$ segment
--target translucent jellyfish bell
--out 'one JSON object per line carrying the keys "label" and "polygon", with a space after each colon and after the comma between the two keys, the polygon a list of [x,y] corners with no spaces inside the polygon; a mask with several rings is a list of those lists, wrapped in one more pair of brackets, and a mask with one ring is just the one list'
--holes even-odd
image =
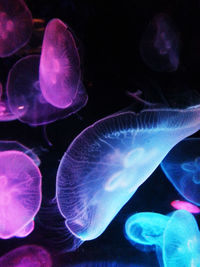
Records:
{"label": "translucent jellyfish bell", "polygon": [[58,204],[61,214],[65,217],[67,228],[76,236],[82,240],[90,240],[96,238],[101,235],[119,211],[133,195],[138,188],[152,173],[157,167],[169,151],[181,140],[199,130],[200,124],[200,107],[192,107],[189,109],[159,109],[145,110],[137,114],[130,112],[126,112],[115,114],[100,120],[87,128],[76,137],[67,150],[60,163],[57,174],[56,189],[56,193]]}
{"label": "translucent jellyfish bell", "polygon": [[70,106],[66,108],[58,108],[52,105],[46,101],[41,91],[39,79],[39,70],[40,56],[36,55],[32,55],[23,58],[18,61],[12,68],[9,73],[8,77],[7,86],[7,93],[9,106],[13,114],[15,114],[19,120],[30,125],[34,126],[47,124],[52,122],[66,117],[76,112],[82,108],[87,102],[87,95],[83,86],[81,82],[80,82],[76,96]]}
{"label": "translucent jellyfish bell", "polygon": [[32,32],[32,17],[31,13],[26,5],[23,0],[0,0],[0,57],[5,57],[9,56],[13,54],[22,47],[28,42],[31,36]]}
{"label": "translucent jellyfish bell", "polygon": [[157,71],[176,71],[178,67],[179,63],[179,36],[176,29],[172,22],[171,18],[167,14],[161,13],[156,15],[153,19],[149,24],[141,40],[140,47],[140,52],[142,57],[144,61],[152,70]]}
{"label": "translucent jellyfish bell", "polygon": [[179,210],[174,212],[171,217],[165,229],[163,236],[163,241],[162,254],[163,262],[165,267],[175,267],[179,266],[186,267],[191,266],[200,267],[200,234],[197,223],[193,215],[185,210]]}
{"label": "translucent jellyfish bell", "polygon": [[162,169],[169,180],[183,197],[189,201],[197,205],[200,205],[200,138],[191,138],[182,141],[173,148],[161,164]]}
{"label": "translucent jellyfish bell", "polygon": [[6,239],[10,238],[14,236],[23,237],[29,234],[34,228],[34,218],[38,211],[40,207],[41,201],[41,174],[37,166],[31,158],[21,151],[11,150],[0,152],[0,180],[1,184],[0,193],[0,238]]}
{"label": "translucent jellyfish bell", "polygon": [[40,85],[42,93],[46,101],[54,106],[58,108],[66,108],[72,104],[76,96],[78,90],[80,79],[80,62],[78,53],[76,45],[72,35],[69,30],[67,26],[61,20],[57,19],[52,19],[48,24],[45,31],[42,47],[42,51],[40,63]]}
{"label": "translucent jellyfish bell", "polygon": [[51,257],[47,250],[40,246],[34,245],[24,245],[13,250],[4,255],[0,258],[0,267],[34,267],[32,266],[39,267],[52,267],[52,262]]}

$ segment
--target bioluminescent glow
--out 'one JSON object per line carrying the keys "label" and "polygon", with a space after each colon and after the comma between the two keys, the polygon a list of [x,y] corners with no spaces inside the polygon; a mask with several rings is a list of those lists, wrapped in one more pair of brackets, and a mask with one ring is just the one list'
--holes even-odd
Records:
{"label": "bioluminescent glow", "polygon": [[34,225],[33,218],[37,213],[40,207],[41,201],[41,174],[37,166],[33,160],[24,153],[20,151],[12,150],[8,150],[6,151],[0,152],[0,181],[1,185],[0,192],[0,238],[6,239],[10,238],[14,236],[21,237],[27,236],[34,229]]}
{"label": "bioluminescent glow", "polygon": [[191,138],[182,141],[181,143],[176,145],[163,161],[161,164],[162,169],[169,180],[174,186],[181,195],[187,200],[197,205],[200,205],[200,138]]}
{"label": "bioluminescent glow", "polygon": [[149,24],[143,36],[141,41],[140,48],[141,55],[144,61],[147,65],[149,67],[153,70],[158,71],[174,71],[178,68],[179,62],[179,35],[176,30],[174,26],[170,17],[167,14],[161,13],[156,15],[153,19]]}
{"label": "bioluminescent glow", "polygon": [[52,105],[46,101],[42,93],[40,88],[39,75],[39,70],[40,56],[36,55],[32,55],[23,58],[18,61],[12,68],[9,73],[8,77],[7,86],[7,93],[9,106],[13,114],[15,114],[19,120],[30,125],[34,126],[47,124],[52,122],[66,117],[76,112],[82,108],[87,102],[87,95],[84,88],[80,82],[80,85],[78,91],[71,105],[64,109],[58,108]]}
{"label": "bioluminescent glow", "polygon": [[200,208],[199,208],[193,204],[190,203],[185,201],[175,200],[171,202],[171,206],[178,210],[178,209],[182,209],[186,210],[191,213],[200,213]]}
{"label": "bioluminescent glow", "polygon": [[162,257],[163,261],[165,267],[175,267],[179,266],[186,267],[191,266],[200,267],[200,234],[197,223],[195,219],[192,214],[185,210],[176,210],[172,215],[168,222],[163,235]]}
{"label": "bioluminescent glow", "polygon": [[157,245],[161,246],[162,242],[162,238],[164,230],[169,219],[167,216],[158,213],[150,212],[141,212],[133,215],[128,218],[125,224],[125,231],[126,237],[133,245],[135,244],[139,244],[145,246],[153,246]]}
{"label": "bioluminescent glow", "polygon": [[80,61],[77,48],[74,39],[67,26],[61,20],[57,19],[52,19],[48,24],[45,31],[42,47],[42,53],[41,55],[39,77],[41,90],[43,95],[47,102],[54,106],[58,108],[66,108],[71,105],[76,97],[79,85],[80,79]]}
{"label": "bioluminescent glow", "polygon": [[[66,221],[67,228],[76,236],[83,240],[90,240],[96,238],[103,233],[106,228],[120,210],[133,195],[138,188],[152,173],[157,167],[169,151],[181,140],[199,130],[200,124],[200,110],[199,105],[188,109],[160,109],[144,110],[138,114],[131,112],[126,112],[115,114],[100,120],[87,128],[76,137],[67,150],[60,163],[57,174],[56,193],[59,208]],[[109,202],[109,206],[104,204]]]}
{"label": "bioluminescent glow", "polygon": [[34,245],[25,245],[20,247],[19,247],[9,252],[0,258],[0,266],[3,267],[52,267],[52,260],[50,255],[47,251],[47,250],[40,246]]}
{"label": "bioluminescent glow", "polygon": [[32,32],[32,17],[31,13],[23,0],[0,0],[0,57],[7,57],[13,54],[22,47],[28,42],[31,36]]}

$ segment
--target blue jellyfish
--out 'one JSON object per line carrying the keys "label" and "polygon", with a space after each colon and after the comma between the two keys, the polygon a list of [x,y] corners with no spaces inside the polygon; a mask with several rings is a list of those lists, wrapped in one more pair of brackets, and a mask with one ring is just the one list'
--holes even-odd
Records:
{"label": "blue jellyfish", "polygon": [[157,167],[169,151],[181,140],[199,130],[200,124],[199,116],[200,106],[194,106],[187,109],[160,109],[144,110],[138,114],[130,111],[120,113],[109,116],[98,121],[84,130],[76,137],[67,150],[60,163],[57,174],[56,189],[56,194],[59,208],[61,213],[65,219],[65,224],[72,234],[84,241],[94,239],[101,235],[119,211],[133,195],[138,188],[152,173]]}
{"label": "blue jellyfish", "polygon": [[161,13],[155,16],[149,24],[145,32],[142,37],[140,45],[140,51],[142,58],[148,67],[155,71],[176,71],[178,67],[179,63],[179,35],[171,19],[167,14]]}
{"label": "blue jellyfish", "polygon": [[200,138],[191,138],[182,141],[174,147],[162,162],[161,167],[167,177],[177,190],[184,198],[193,203],[200,206]]}

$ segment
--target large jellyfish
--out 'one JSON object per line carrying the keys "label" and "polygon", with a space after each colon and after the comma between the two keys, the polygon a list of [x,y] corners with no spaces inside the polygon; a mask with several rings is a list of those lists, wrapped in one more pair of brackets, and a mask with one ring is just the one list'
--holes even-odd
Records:
{"label": "large jellyfish", "polygon": [[42,51],[40,63],[40,85],[42,93],[47,102],[58,108],[66,108],[72,104],[76,96],[78,90],[80,79],[80,62],[78,53],[76,45],[72,35],[67,26],[63,22],[58,19],[52,19],[48,24],[45,31],[42,47]]}
{"label": "large jellyfish", "polygon": [[26,5],[23,0],[0,0],[0,57],[5,57],[9,56],[13,54],[22,47],[28,42],[31,36],[32,32],[32,17],[31,13]]}
{"label": "large jellyfish", "polygon": [[131,112],[126,112],[115,114],[100,120],[87,128],[76,137],[67,150],[60,163],[57,174],[56,194],[59,208],[61,213],[66,220],[66,226],[73,234],[82,240],[90,240],[96,238],[103,233],[109,224],[119,211],[133,195],[138,188],[152,173],[157,167],[169,151],[181,140],[197,131],[200,126],[200,106],[194,106],[187,109],[160,109],[144,110],[138,114]]}
{"label": "large jellyfish", "polygon": [[24,245],[13,250],[4,255],[0,258],[0,267],[52,267],[52,262],[51,257],[47,250],[40,246],[34,245]]}
{"label": "large jellyfish", "polygon": [[182,141],[174,147],[166,157],[161,164],[162,169],[169,180],[183,197],[189,201],[197,205],[200,205],[200,138],[191,138]]}
{"label": "large jellyfish", "polygon": [[[33,160],[27,155],[21,151],[13,150],[0,151],[0,179],[1,183],[0,194],[0,238],[5,239],[11,238],[12,236],[22,237],[26,236],[32,232],[34,228],[34,217],[37,213],[40,207],[41,201],[41,174],[37,166]],[[4,142],[3,144],[4,148],[6,145]]]}
{"label": "large jellyfish", "polygon": [[144,61],[152,70],[157,71],[174,71],[178,68],[179,62],[179,36],[176,29],[172,22],[171,18],[167,14],[161,13],[156,15],[153,19],[149,24],[141,40],[140,48],[140,52],[142,57]]}

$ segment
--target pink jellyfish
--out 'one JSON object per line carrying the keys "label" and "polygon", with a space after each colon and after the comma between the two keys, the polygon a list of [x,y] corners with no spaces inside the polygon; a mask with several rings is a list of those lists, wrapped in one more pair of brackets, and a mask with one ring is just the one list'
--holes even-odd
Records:
{"label": "pink jellyfish", "polygon": [[0,57],[5,57],[9,56],[13,54],[22,47],[29,41],[32,31],[32,17],[31,13],[28,8],[25,4],[23,0],[0,0]]}
{"label": "pink jellyfish", "polygon": [[46,251],[43,247],[35,245],[25,245],[20,247],[19,247],[9,252],[0,258],[0,267],[52,267],[52,262],[50,254]]}
{"label": "pink jellyfish", "polygon": [[76,96],[79,85],[80,79],[80,61],[76,45],[72,35],[69,30],[67,26],[61,20],[57,19],[52,19],[48,24],[45,31],[42,47],[42,51],[40,63],[40,85],[43,95],[47,102],[59,108],[65,108],[71,105],[73,101]]}
{"label": "pink jellyfish", "polygon": [[26,236],[32,232],[34,228],[34,217],[37,213],[40,207],[41,201],[41,174],[37,166],[33,160],[23,152],[15,150],[9,150],[5,151],[0,151],[0,185],[1,183],[0,192],[0,238],[5,239],[11,238],[12,236],[22,237]]}

